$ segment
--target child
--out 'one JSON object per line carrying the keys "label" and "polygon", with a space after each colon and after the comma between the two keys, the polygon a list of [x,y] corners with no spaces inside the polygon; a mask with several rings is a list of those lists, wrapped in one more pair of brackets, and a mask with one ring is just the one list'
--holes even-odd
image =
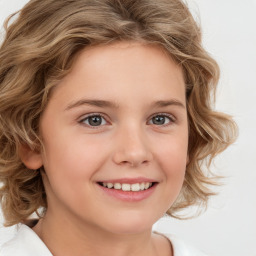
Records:
{"label": "child", "polygon": [[[164,256],[201,255],[170,236],[152,232],[152,225],[166,213],[171,216],[178,217],[178,211],[194,204],[206,204],[209,196],[215,194],[206,186],[215,184],[214,179],[202,171],[202,162],[211,160],[233,142],[235,135],[235,124],[227,115],[213,111],[211,103],[219,76],[218,66],[202,47],[200,30],[185,5],[179,0],[40,0],[31,0],[17,15],[17,19],[6,24],[6,37],[0,49],[0,180],[2,184],[0,195],[6,226],[21,223],[16,237],[2,246],[0,254],[4,256],[17,255],[71,256],[84,255],[160,255]],[[30,220],[31,213],[38,213],[38,220]]]}

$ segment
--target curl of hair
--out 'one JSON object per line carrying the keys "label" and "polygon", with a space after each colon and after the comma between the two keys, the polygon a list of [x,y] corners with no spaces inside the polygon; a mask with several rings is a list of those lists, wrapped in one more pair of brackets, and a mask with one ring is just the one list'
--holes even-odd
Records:
{"label": "curl of hair", "polygon": [[206,204],[208,197],[214,193],[209,190],[208,185],[216,184],[214,177],[204,173],[202,169],[202,162],[210,163],[214,157],[232,143],[236,134],[236,126],[230,117],[222,113],[215,112],[212,108],[212,102],[219,76],[219,69],[216,63],[203,48],[201,44],[201,32],[185,4],[179,0],[66,0],[31,0],[22,10],[9,17],[5,24],[6,34],[5,38],[0,49],[0,181],[2,185],[0,189],[0,198],[5,219],[6,226],[26,221],[32,213],[36,212],[40,207],[47,208],[47,201],[40,171],[36,170],[28,170],[19,157],[19,145],[26,145],[34,150],[41,150],[43,146],[39,134],[39,120],[49,98],[50,93],[57,84],[70,70],[77,54],[86,47],[111,43],[117,41],[137,41],[148,44],[155,44],[163,47],[183,70],[186,87],[187,105],[189,124],[189,147],[188,151],[189,161],[182,190],[178,198],[167,214],[174,216],[179,210],[198,203]]}

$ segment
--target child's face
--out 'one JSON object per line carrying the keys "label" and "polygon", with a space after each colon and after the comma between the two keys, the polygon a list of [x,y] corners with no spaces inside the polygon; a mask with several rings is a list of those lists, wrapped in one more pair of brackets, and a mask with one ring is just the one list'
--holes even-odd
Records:
{"label": "child's face", "polygon": [[[117,233],[131,233],[149,230],[154,222],[158,220],[174,202],[182,186],[186,167],[188,136],[188,129],[184,81],[181,69],[159,48],[155,46],[147,46],[136,43],[127,43],[123,42],[107,46],[100,46],[86,49],[79,55],[74,64],[72,71],[62,80],[53,93],[41,119],[40,129],[45,147],[45,152],[41,157],[47,175],[44,179],[48,201],[48,210],[46,217],[76,223],[81,225],[97,227],[101,229]],[[135,192],[125,192],[119,189],[105,188],[101,185],[122,184],[133,184],[132,189],[143,189],[143,185],[148,186],[147,182],[153,182],[153,186],[147,190]],[[124,189],[129,189],[130,185],[124,185]]]}

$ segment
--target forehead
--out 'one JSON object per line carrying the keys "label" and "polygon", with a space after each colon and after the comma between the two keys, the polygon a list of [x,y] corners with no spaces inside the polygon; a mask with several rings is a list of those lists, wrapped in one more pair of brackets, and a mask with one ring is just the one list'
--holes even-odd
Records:
{"label": "forehead", "polygon": [[[138,74],[141,70],[145,71],[147,69],[148,71],[165,72],[169,69],[169,75],[171,70],[177,73],[175,78],[183,80],[183,77],[181,67],[178,66],[172,58],[170,54],[162,47],[160,45],[129,41],[122,41],[120,42],[115,42],[111,44],[107,45],[101,45],[85,48],[77,57],[73,65],[72,70],[73,74],[75,74],[75,71],[81,72],[82,68],[87,69],[97,69],[103,73],[104,69],[109,68],[113,68],[117,71],[125,71],[120,74],[128,73],[129,71],[134,72],[136,68]],[[151,72],[152,75],[156,72]],[[116,77],[118,74],[116,71]],[[158,66],[160,68],[155,68]]]}
{"label": "forehead", "polygon": [[110,98],[115,96],[126,97],[131,93],[134,99],[148,95],[162,98],[167,97],[170,93],[169,97],[182,97],[182,100],[185,100],[185,86],[181,67],[177,65],[166,51],[159,46],[144,44],[137,42],[118,42],[108,45],[103,45],[86,48],[78,54],[68,75],[61,80],[55,91],[61,93],[62,89],[65,95],[71,96],[78,92],[79,96],[84,95],[88,97],[100,97],[105,96]]}

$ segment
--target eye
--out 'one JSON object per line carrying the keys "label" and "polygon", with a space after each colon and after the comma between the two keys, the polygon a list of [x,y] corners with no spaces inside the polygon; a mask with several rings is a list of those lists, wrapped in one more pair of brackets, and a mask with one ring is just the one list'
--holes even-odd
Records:
{"label": "eye", "polygon": [[159,114],[154,116],[150,119],[149,123],[155,125],[167,125],[171,123],[175,122],[175,120],[173,116],[166,114]]}
{"label": "eye", "polygon": [[99,126],[106,125],[107,123],[104,117],[98,114],[93,114],[95,115],[91,115],[84,118],[79,122],[88,126],[96,127]]}

